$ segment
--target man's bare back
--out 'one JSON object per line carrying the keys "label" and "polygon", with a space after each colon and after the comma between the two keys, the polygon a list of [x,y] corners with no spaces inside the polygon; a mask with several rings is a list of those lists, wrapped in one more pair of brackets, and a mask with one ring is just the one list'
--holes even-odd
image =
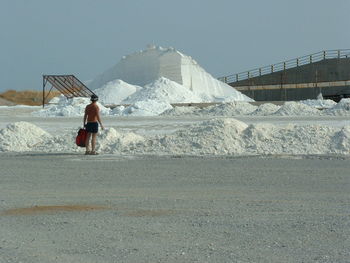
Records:
{"label": "man's bare back", "polygon": [[98,122],[99,120],[99,108],[97,104],[96,103],[92,103],[88,105],[87,104],[85,111],[86,116],[87,114],[87,122]]}

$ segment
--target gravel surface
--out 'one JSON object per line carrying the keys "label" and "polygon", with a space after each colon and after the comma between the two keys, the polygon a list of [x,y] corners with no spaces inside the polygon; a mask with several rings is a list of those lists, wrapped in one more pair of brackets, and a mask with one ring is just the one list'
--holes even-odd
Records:
{"label": "gravel surface", "polygon": [[119,157],[107,155],[87,156],[68,154],[7,154],[0,154],[0,262],[85,262],[275,262],[350,262],[350,161],[348,157],[325,156],[321,157],[289,157],[201,158]]}

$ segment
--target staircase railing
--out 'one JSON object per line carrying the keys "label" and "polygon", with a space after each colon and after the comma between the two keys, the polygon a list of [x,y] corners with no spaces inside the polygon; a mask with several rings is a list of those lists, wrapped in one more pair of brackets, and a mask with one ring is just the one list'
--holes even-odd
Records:
{"label": "staircase railing", "polygon": [[350,58],[350,49],[340,49],[338,50],[327,50],[319,52],[289,60],[274,64],[238,73],[218,78],[220,80],[226,83],[232,83],[265,75],[276,72],[282,71],[288,69],[297,67],[313,63],[318,62],[322,60],[340,58]]}

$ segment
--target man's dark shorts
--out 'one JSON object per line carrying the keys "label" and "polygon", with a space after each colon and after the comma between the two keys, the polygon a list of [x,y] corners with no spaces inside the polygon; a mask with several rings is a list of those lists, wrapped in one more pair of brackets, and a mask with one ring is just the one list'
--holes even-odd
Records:
{"label": "man's dark shorts", "polygon": [[92,133],[97,133],[98,131],[98,122],[88,122],[86,125],[86,131]]}

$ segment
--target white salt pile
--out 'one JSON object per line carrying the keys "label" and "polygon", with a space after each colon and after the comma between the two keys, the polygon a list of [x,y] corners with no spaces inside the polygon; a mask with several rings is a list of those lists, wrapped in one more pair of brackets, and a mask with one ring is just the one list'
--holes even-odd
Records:
{"label": "white salt pile", "polygon": [[226,103],[215,105],[205,108],[201,109],[201,114],[205,115],[214,116],[232,116],[243,115],[247,115],[251,113],[256,110],[257,107],[253,105],[248,102],[233,102],[229,103]]}
{"label": "white salt pile", "polygon": [[188,115],[186,116],[196,115],[200,115],[200,113],[201,109],[199,107],[195,106],[176,106],[163,112],[161,115],[166,116],[183,116]]}
{"label": "white salt pile", "polygon": [[350,146],[350,126],[339,129],[326,126],[311,125],[305,126],[292,125],[285,127],[280,127],[269,124],[246,125],[246,124],[234,119],[217,119],[198,124],[189,129],[177,131],[176,133],[163,136],[159,136],[144,145],[139,145],[136,152],[140,153],[144,152],[174,154],[205,155],[242,155],[257,154],[261,155],[278,154],[294,154],[298,155],[309,154],[349,154]]}
{"label": "white salt pile", "polygon": [[144,142],[145,138],[132,132],[124,133],[119,132],[112,128],[110,128],[103,132],[99,138],[99,141],[98,150],[103,152],[110,153],[119,153],[123,152],[127,153],[125,149],[129,149],[127,151],[132,151],[137,148],[137,145]]}
{"label": "white salt pile", "polygon": [[307,100],[301,100],[300,102],[309,106],[312,107],[320,109],[324,109],[331,108],[338,103],[335,102],[335,101],[327,99],[328,100],[321,99],[313,100],[309,99]]}
{"label": "white salt pile", "polygon": [[166,111],[173,108],[169,103],[160,101],[158,100],[141,100],[143,101],[138,101],[131,105],[127,107],[122,106],[115,108],[112,112],[113,115],[120,116],[157,116]]}
{"label": "white salt pile", "polygon": [[196,96],[193,92],[181,85],[175,82],[163,77],[162,77],[147,85],[143,88],[131,95],[122,102],[125,104],[132,104],[140,101],[144,101],[148,100],[164,102],[171,103],[198,103],[204,101],[200,97]]}
{"label": "white salt pile", "polygon": [[95,90],[94,91],[95,94],[99,96],[99,102],[105,105],[111,104],[112,105],[122,104],[126,104],[128,102],[123,102],[126,98],[138,91],[142,89],[141,87],[134,85],[129,84],[121,80],[117,79],[109,82],[108,82],[101,87]]}
{"label": "white salt pile", "polygon": [[63,96],[61,95],[62,96],[55,97],[51,99],[48,103],[49,104],[58,104],[59,103],[62,98],[63,100]]}
{"label": "white salt pile", "polygon": [[[143,137],[132,132],[124,133],[116,131],[114,128],[107,128],[107,129],[100,131],[99,138],[98,136],[97,150],[104,153],[121,153],[123,152],[127,154],[126,150],[131,151],[136,148],[136,145],[144,141]],[[78,147],[74,144],[77,133],[76,131],[72,131],[69,133],[64,135],[52,137],[48,138],[45,142],[38,144],[30,149],[30,151],[53,152],[77,152],[82,151],[83,148]]]}
{"label": "white salt pile", "polygon": [[38,127],[30,123],[26,122],[18,122],[10,124],[5,128],[0,130],[0,151],[4,152],[7,151],[20,152],[25,151],[29,151],[34,148],[39,144],[48,140],[51,136],[50,134]]}
{"label": "white salt pile", "polygon": [[198,97],[192,92],[183,86],[166,78],[162,77],[142,88],[140,88],[121,102],[123,104],[132,104],[128,107],[120,106],[112,111],[112,115],[123,116],[156,116],[162,113],[167,110],[172,109],[171,103],[201,102],[203,100]]}
{"label": "white salt pile", "polygon": [[[76,152],[81,151],[82,148],[75,146],[75,138],[77,134],[77,130],[75,130],[65,134],[57,136],[53,136],[35,125],[27,122],[17,122],[7,125],[7,128],[0,129],[0,152],[23,152],[30,151],[53,152]],[[134,148],[131,146],[144,140],[142,136],[130,132],[128,133],[120,133],[113,129],[112,127],[101,132],[98,142],[98,149],[108,152],[122,151],[123,147]]]}
{"label": "white salt pile", "polygon": [[263,116],[268,116],[273,114],[278,111],[281,107],[277,105],[270,103],[266,103],[259,105],[256,110],[250,113],[250,115]]}
{"label": "white salt pile", "polygon": [[316,116],[321,114],[319,110],[313,107],[311,107],[303,103],[291,101],[288,101],[283,104],[273,115],[286,116]]}
{"label": "white salt pile", "polygon": [[[121,133],[112,128],[102,131],[98,141],[98,150],[104,153],[127,154],[186,155],[267,155],[274,154],[278,155],[289,154],[295,155],[318,154],[337,154],[350,155],[350,126],[345,126],[341,128],[317,125],[290,125],[283,127],[270,124],[256,124],[248,125],[235,119],[219,118],[194,124],[187,129],[179,130],[172,134],[151,136],[141,136],[134,133]],[[61,152],[84,151],[74,145],[75,132],[54,137],[30,123],[20,122],[11,124],[7,128],[0,130],[0,151],[30,151]]]}
{"label": "white salt pile", "polygon": [[[120,62],[94,79],[88,86],[92,89],[97,89],[102,87],[112,81],[119,79],[131,84],[141,86],[148,88],[153,87],[152,83],[158,79],[164,77],[184,87],[177,86],[178,89],[186,89],[193,94],[193,99],[198,100],[198,96],[202,102],[211,101],[211,102],[220,101],[251,101],[253,100],[239,92],[232,87],[218,80],[205,71],[195,60],[187,56],[172,48],[166,48],[150,46],[147,49],[124,57]],[[191,97],[184,96],[186,101],[178,101],[179,93],[176,101],[172,101],[172,97],[167,98],[167,102],[171,103],[180,102],[195,102],[193,101],[188,101]],[[147,95],[145,90],[141,99],[143,100],[152,95]],[[151,91],[154,96],[154,89]]]}
{"label": "white salt pile", "polygon": [[167,154],[196,155],[211,155],[230,154],[235,153],[240,154],[244,152],[243,146],[240,141],[240,137],[243,131],[247,128],[247,124],[234,119],[220,119],[216,120],[212,120],[199,123],[201,124],[193,125],[188,129],[179,130],[173,134],[161,136],[157,136],[144,144],[138,146],[136,150],[137,153],[142,152],[146,152]]}
{"label": "white salt pile", "polygon": [[[58,100],[54,101],[58,104],[50,104],[45,108],[31,113],[35,116],[46,117],[51,117],[64,116],[68,117],[83,116],[85,111],[85,107],[90,103],[91,103],[89,98],[78,97],[70,99],[67,99],[65,96],[61,95]],[[111,110],[98,103],[100,110],[100,115],[109,115]]]}
{"label": "white salt pile", "polygon": [[338,103],[331,108],[325,110],[324,113],[328,115],[343,116],[350,115],[350,98],[347,98],[343,99]]}
{"label": "white salt pile", "polygon": [[236,102],[222,103],[213,105],[201,108],[197,107],[183,107],[185,106],[174,107],[162,113],[162,115],[173,116],[189,115],[204,116],[228,116],[247,115],[255,111],[258,108],[248,102],[244,102],[238,101],[240,102]]}

